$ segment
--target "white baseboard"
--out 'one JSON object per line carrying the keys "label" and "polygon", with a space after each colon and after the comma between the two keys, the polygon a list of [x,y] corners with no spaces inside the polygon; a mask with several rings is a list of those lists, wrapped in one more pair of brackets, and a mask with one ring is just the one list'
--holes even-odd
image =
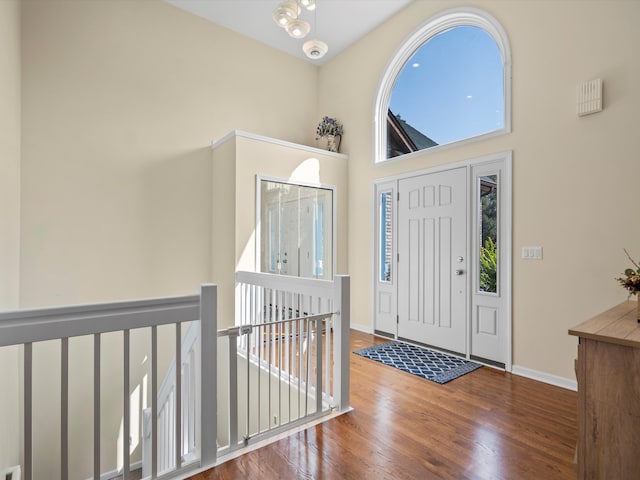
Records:
{"label": "white baseboard", "polygon": [[[113,470],[100,474],[100,480],[112,480],[118,478],[122,476],[122,470]],[[130,468],[131,473],[136,470],[142,470],[142,461],[131,463]],[[91,480],[90,478],[86,480]]]}
{"label": "white baseboard", "polygon": [[358,324],[351,323],[350,326],[351,329],[362,332],[362,333],[373,334],[373,330],[371,326],[366,326]]}
{"label": "white baseboard", "polygon": [[521,376],[556,386],[574,391],[577,391],[577,380],[570,379],[535,370],[524,367],[513,365],[512,370],[512,374]]}

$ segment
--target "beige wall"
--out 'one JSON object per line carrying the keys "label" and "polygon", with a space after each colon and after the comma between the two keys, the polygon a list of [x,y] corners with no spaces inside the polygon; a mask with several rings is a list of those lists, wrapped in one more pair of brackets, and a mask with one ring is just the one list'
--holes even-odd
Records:
{"label": "beige wall", "polygon": [[[0,212],[0,310],[16,308],[18,304],[20,237],[20,164],[21,117],[20,106],[21,93],[20,44],[20,8],[18,0],[0,1]],[[0,348],[0,433],[0,472],[5,468],[19,463],[20,426],[18,413],[20,403],[18,370],[20,349],[16,347]]]}
{"label": "beige wall", "polygon": [[[213,149],[213,196],[215,205],[226,205],[227,211],[216,210],[213,217],[212,244],[213,280],[218,286],[218,305],[219,325],[234,325],[234,291],[236,270],[254,271],[256,263],[256,237],[255,233],[256,213],[256,175],[265,176],[305,184],[319,184],[335,186],[337,211],[336,228],[336,274],[348,274],[347,252],[348,230],[348,210],[344,204],[347,191],[347,176],[348,160],[342,155],[325,152],[316,149],[300,148],[294,144],[283,144],[268,138],[261,138],[241,133],[231,135]],[[235,256],[229,256],[228,251],[235,251]]]}
{"label": "beige wall", "polygon": [[[640,105],[640,59],[634,46],[640,44],[640,3],[636,1],[476,1],[462,2],[419,0],[320,69],[320,112],[338,116],[345,123],[344,151],[349,154],[349,272],[352,276],[352,304],[360,306],[352,315],[352,323],[372,328],[372,182],[376,179],[513,149],[514,166],[513,263],[513,357],[514,365],[573,380],[573,359],[576,354],[576,339],[567,335],[567,328],[627,298],[613,278],[627,267],[623,246],[640,258],[640,205],[638,193],[637,110]],[[495,16],[505,29],[511,45],[513,68],[513,132],[508,135],[452,149],[425,153],[407,161],[374,167],[372,113],[377,89],[385,67],[406,36],[433,15],[447,8],[464,5],[476,6]],[[604,112],[583,118],[576,117],[576,84],[599,76],[604,82]],[[544,246],[544,261],[521,261],[521,246],[538,245]]]}
{"label": "beige wall", "polygon": [[[1,151],[2,193],[14,196],[8,212],[0,209],[0,228],[8,228],[9,254],[0,252],[0,261],[15,265],[18,257],[18,227],[21,232],[22,265],[0,289],[15,298],[19,277],[22,307],[194,293],[199,283],[214,280],[216,234],[229,220],[216,225],[212,204],[216,188],[209,143],[235,128],[300,143],[310,143],[319,116],[335,115],[346,124],[342,148],[349,154],[347,199],[339,194],[338,208],[348,208],[338,228],[347,233],[339,245],[338,272],[352,274],[352,322],[371,329],[372,237],[372,183],[375,179],[512,149],[514,153],[514,364],[570,379],[576,341],[566,335],[568,327],[626,298],[612,278],[628,265],[621,248],[626,247],[640,257],[638,212],[635,110],[639,103],[640,58],[633,47],[640,44],[640,3],[633,1],[468,1],[496,16],[509,36],[513,57],[513,133],[471,145],[421,155],[410,161],[373,167],[372,111],[376,90],[386,64],[405,37],[434,13],[462,3],[440,0],[416,2],[320,69],[188,14],[158,0],[119,1],[22,0],[22,79],[17,56],[17,1],[0,1],[1,62],[11,62],[0,74],[0,95],[14,107],[0,112],[0,121],[9,123],[10,152]],[[605,82],[605,112],[582,119],[575,116],[575,87],[579,82],[600,76]],[[251,229],[237,204],[238,238],[234,240],[237,264]],[[518,254],[523,245],[543,245],[545,258],[542,262],[521,261]],[[18,201],[17,165],[22,134],[22,190]],[[259,166],[265,175],[283,176],[265,162]],[[275,94],[284,90],[295,102],[282,102]],[[22,131],[16,99],[22,94]],[[244,140],[234,147],[251,153]],[[16,217],[21,206],[21,227]]]}
{"label": "beige wall", "polygon": [[[20,291],[21,307],[83,303],[197,293],[199,284],[211,281],[212,209],[211,140],[238,128],[302,143],[311,138],[315,129],[317,68],[156,0],[120,1],[22,0],[22,253]],[[72,346],[71,357],[82,359],[71,379],[74,412],[70,426],[73,476],[81,479],[90,470],[92,444],[84,435],[91,418],[91,371],[81,367],[91,364],[92,342],[78,341]],[[107,337],[103,343],[103,471],[115,468],[117,438],[121,415],[121,340]],[[57,478],[58,448],[45,448],[59,433],[59,420],[45,406],[37,410],[35,477]],[[34,353],[35,377],[44,380],[59,378],[56,346],[44,345]],[[140,383],[142,372],[132,366],[131,388]],[[41,398],[45,387],[56,393],[60,386],[55,382],[35,388]],[[274,93],[284,89],[296,102],[283,102]],[[132,348],[142,352],[142,345],[132,338]],[[53,400],[50,407],[55,411],[60,400]]]}
{"label": "beige wall", "polygon": [[[317,68],[157,0],[118,1],[27,0],[23,1],[23,173],[22,214],[23,253],[21,287],[22,307],[194,293],[200,283],[210,281],[211,207],[211,141],[237,128],[302,143],[313,134],[315,122]],[[275,93],[283,91],[296,102],[283,102]]]}
{"label": "beige wall", "polygon": [[20,34],[20,4],[18,0],[8,0],[0,3],[0,106],[0,179],[0,273],[0,310],[17,307],[19,296],[20,213],[20,158],[21,136],[21,79]]}

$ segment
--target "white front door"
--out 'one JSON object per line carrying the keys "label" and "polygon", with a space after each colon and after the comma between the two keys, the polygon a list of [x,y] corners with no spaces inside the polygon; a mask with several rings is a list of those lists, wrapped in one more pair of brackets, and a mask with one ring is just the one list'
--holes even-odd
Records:
{"label": "white front door", "polygon": [[399,180],[398,223],[398,337],[466,355],[467,311],[467,171],[466,167]]}

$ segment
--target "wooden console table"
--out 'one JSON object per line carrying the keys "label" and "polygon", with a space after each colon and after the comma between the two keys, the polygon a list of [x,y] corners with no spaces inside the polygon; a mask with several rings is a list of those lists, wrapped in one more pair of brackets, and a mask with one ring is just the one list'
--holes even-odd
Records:
{"label": "wooden console table", "polygon": [[578,388],[578,437],[577,458],[578,478],[582,480],[640,479],[640,325],[637,321],[637,302],[627,301],[569,330],[569,334],[579,336],[578,355],[576,369]]}

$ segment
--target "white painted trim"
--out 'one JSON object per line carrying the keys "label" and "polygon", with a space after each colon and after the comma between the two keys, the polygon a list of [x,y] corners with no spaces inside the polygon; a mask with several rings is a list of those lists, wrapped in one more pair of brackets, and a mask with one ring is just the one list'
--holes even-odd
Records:
{"label": "white painted trim", "polygon": [[[123,469],[121,470],[114,469],[100,474],[100,480],[112,480],[117,478],[121,478],[123,474]],[[132,472],[142,469],[142,461],[131,463],[129,471]],[[91,480],[90,478],[86,480]]]}
{"label": "white painted trim", "polygon": [[513,151],[508,151],[504,163],[504,176],[508,181],[503,183],[503,196],[507,200],[503,203],[504,211],[504,219],[508,224],[509,230],[506,235],[505,248],[506,253],[504,261],[507,278],[503,279],[502,286],[509,291],[505,299],[505,309],[504,313],[507,317],[507,360],[505,363],[505,370],[511,373],[513,366],[513,312],[512,308],[513,296],[513,176],[512,172],[513,156]]}
{"label": "white painted trim", "polygon": [[[338,193],[337,186],[328,184],[294,181],[281,178],[261,175],[256,175],[256,191],[255,195],[256,199],[255,226],[255,253],[254,270],[259,273],[261,269],[261,193],[261,181],[268,181],[290,185],[331,190],[332,194],[332,272],[331,279],[335,278],[337,274],[336,270],[337,266],[337,228],[338,222],[337,218],[338,212]],[[300,277],[291,276],[294,278],[304,278]]]}
{"label": "white painted trim", "polygon": [[577,392],[577,380],[570,379],[539,371],[516,365],[513,365],[512,370],[512,374],[549,384]]}
{"label": "white painted trim", "polygon": [[511,150],[504,151],[471,158],[455,162],[443,164],[426,168],[425,169],[415,170],[397,175],[379,178],[374,180],[374,185],[397,180],[402,180],[408,178],[451,170],[462,167],[470,167],[479,166],[485,163],[490,163],[504,158],[508,155],[512,154]]}
{"label": "white painted trim", "polygon": [[348,155],[330,151],[318,148],[286,141],[239,130],[233,130],[221,138],[212,141],[211,148],[214,149],[234,137],[240,137],[264,142],[295,149],[302,150],[307,152],[329,156],[344,159],[348,159]]}
{"label": "white painted trim", "polygon": [[0,312],[0,346],[59,339],[62,338],[111,332],[144,327],[199,320],[200,316],[200,296],[188,296],[97,304],[34,309]]}
{"label": "white painted trim", "polygon": [[[373,110],[374,146],[373,164],[377,165],[401,159],[407,159],[419,153],[424,153],[428,151],[437,151],[477,141],[511,132],[511,54],[509,42],[506,33],[498,21],[490,14],[480,9],[468,7],[460,7],[446,10],[432,17],[416,29],[404,40],[387,65],[379,84]],[[396,79],[409,59],[420,47],[431,39],[447,30],[459,26],[473,26],[483,29],[493,38],[500,50],[503,62],[504,100],[504,128],[487,133],[415,152],[390,159],[386,159],[387,125],[387,112],[394,84]]]}
{"label": "white painted trim", "polygon": [[[373,228],[373,233],[370,238],[371,246],[373,254],[373,258],[371,263],[372,267],[372,273],[370,285],[371,311],[371,327],[366,331],[353,325],[350,327],[360,331],[367,333],[375,331],[376,325],[376,311],[377,279],[377,275],[379,262],[378,253],[378,216],[377,212],[378,208],[378,186],[383,182],[374,181],[372,185],[370,210],[371,214],[371,224]],[[393,228],[395,228],[395,212],[394,214]]]}
{"label": "white painted trim", "polygon": [[9,467],[5,469],[0,470],[0,479],[5,480],[3,479],[16,480],[21,480],[21,468],[20,464],[15,466]]}
{"label": "white painted trim", "polygon": [[373,327],[371,326],[367,326],[360,324],[350,323],[350,328],[357,331],[368,334],[373,334],[374,332]]}

